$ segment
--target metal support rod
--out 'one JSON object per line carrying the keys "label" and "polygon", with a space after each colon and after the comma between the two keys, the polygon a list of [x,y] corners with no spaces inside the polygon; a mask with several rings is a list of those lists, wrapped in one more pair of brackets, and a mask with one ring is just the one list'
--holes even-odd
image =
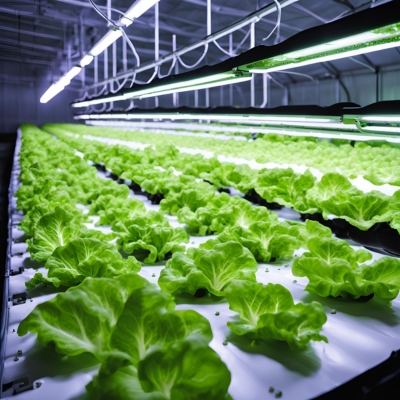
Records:
{"label": "metal support rod", "polygon": [[207,0],[207,36],[211,35],[212,31],[211,26],[211,13],[212,9],[211,4],[211,0]]}
{"label": "metal support rod", "polygon": [[377,67],[376,70],[376,102],[380,101],[381,93],[381,76],[379,67]]}
{"label": "metal support rod", "polygon": [[[229,106],[232,106],[233,104],[233,85],[229,85]],[[233,50],[233,35],[231,32],[229,35],[229,53],[232,54]]]}
{"label": "metal support rod", "polygon": [[[173,105],[174,107],[178,107],[179,105],[179,94],[177,93],[173,93]],[[175,52],[176,50],[176,35],[172,35],[172,51]],[[179,72],[179,64],[177,61],[175,64],[175,74],[178,74]]]}
{"label": "metal support rod", "polygon": [[[155,43],[155,61],[159,61],[159,2],[157,2],[154,7],[155,7],[155,23],[154,27]],[[156,109],[158,106],[158,97],[157,95],[154,99]],[[160,66],[156,66],[157,70]]]}
{"label": "metal support rod", "polygon": [[[250,99],[251,107],[255,107],[255,75],[254,73],[250,81],[250,94],[251,98]],[[255,24],[253,21],[250,26],[250,48],[254,48],[255,46]]]}
{"label": "metal support rod", "polygon": [[263,74],[263,102],[260,106],[260,108],[265,108],[268,102],[268,76],[267,74]]}
{"label": "metal support rod", "polygon": [[122,61],[123,71],[126,72],[127,70],[127,40],[124,36],[123,38],[122,45]]}
{"label": "metal support rod", "polygon": [[[128,71],[117,75],[113,80],[126,78],[144,71],[152,69],[156,66],[159,66],[168,61],[171,61],[178,56],[182,56],[188,52],[196,49],[228,35],[254,22],[255,23],[265,16],[273,13],[277,11],[275,3],[272,3],[250,14],[246,17],[227,27],[207,36],[207,37],[164,56],[157,60],[142,64],[140,67],[131,69]],[[286,7],[298,1],[299,0],[282,0],[280,4],[282,8]],[[93,88],[97,85],[91,85],[86,88],[88,90]],[[97,86],[103,85],[109,82],[99,82]]]}
{"label": "metal support rod", "polygon": [[205,91],[205,107],[208,108],[210,107],[210,103],[209,88],[206,88]]}
{"label": "metal support rod", "polygon": [[199,102],[198,90],[195,90],[194,93],[194,100],[195,108],[198,108]]}

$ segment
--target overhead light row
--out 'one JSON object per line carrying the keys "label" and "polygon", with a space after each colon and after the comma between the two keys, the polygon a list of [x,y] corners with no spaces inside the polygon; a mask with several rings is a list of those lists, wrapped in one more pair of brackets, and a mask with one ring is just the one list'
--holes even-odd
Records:
{"label": "overhead light row", "polygon": [[[268,73],[351,56],[400,46],[400,1],[393,1],[379,6],[362,11],[327,24],[318,26],[301,32],[278,44],[271,46],[259,46],[211,67],[203,68],[187,73],[156,80],[146,85],[135,85],[128,90],[123,89],[112,96],[104,96],[73,103],[72,107],[80,107],[114,101],[150,97],[240,82],[251,78],[251,73]],[[237,74],[241,71],[245,74],[239,80]],[[202,84],[198,83],[203,75],[204,80]],[[191,72],[193,77],[192,82],[188,77]],[[227,79],[219,79],[224,73]],[[234,72],[235,74],[228,78]]]}
{"label": "overhead light row", "polygon": [[210,67],[203,67],[198,70],[192,71],[182,74],[161,79],[155,79],[152,83],[145,85],[134,85],[130,88],[121,90],[115,94],[96,98],[78,102],[72,103],[72,108],[85,107],[102,103],[131,99],[151,97],[174,93],[201,89],[248,81],[252,78],[252,74],[245,71],[229,71],[217,73],[215,69],[210,69]]}
{"label": "overhead light row", "polygon": [[[40,103],[46,103],[65,88],[65,86],[69,85],[71,80],[80,73],[81,69],[88,65],[93,61],[94,57],[100,54],[123,35],[121,28],[115,27],[111,27],[108,31],[92,48],[87,54],[85,54],[78,64],[65,74],[57,81],[51,85],[49,89],[44,93],[40,99]],[[128,26],[132,24],[134,20],[140,17],[145,12],[157,3],[160,0],[137,0],[126,12],[119,20],[119,24],[122,26]]]}
{"label": "overhead light row", "polygon": [[400,100],[383,101],[362,107],[354,103],[338,103],[329,107],[311,106],[284,106],[268,109],[220,107],[205,109],[182,107],[175,109],[168,109],[158,108],[153,110],[143,109],[135,109],[130,112],[99,113],[75,115],[73,119],[89,121],[94,120],[100,121],[119,120],[131,121],[136,120],[179,120],[183,121],[196,120],[216,121],[226,123],[241,123],[246,125],[257,124],[257,129],[261,127],[265,129],[269,127],[283,129],[289,135],[292,129],[303,132],[314,132],[314,136],[327,137],[327,132],[333,137],[344,137],[356,140],[363,140],[382,139],[396,142],[400,142]]}

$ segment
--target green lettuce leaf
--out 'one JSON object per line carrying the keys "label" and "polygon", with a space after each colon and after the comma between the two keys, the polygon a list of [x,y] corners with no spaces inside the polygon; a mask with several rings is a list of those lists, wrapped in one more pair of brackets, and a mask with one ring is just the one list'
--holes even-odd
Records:
{"label": "green lettuce leaf", "polygon": [[[107,361],[109,370],[114,371],[125,363],[124,359],[136,366],[146,355],[148,350],[155,346],[163,346],[189,336],[197,336],[206,343],[210,342],[212,338],[212,333],[209,321],[194,310],[174,310],[175,304],[172,296],[159,290],[154,286],[146,286],[133,291],[126,303],[111,336],[110,342],[112,350]],[[115,351],[119,352],[117,358]]]}
{"label": "green lettuce leaf", "polygon": [[301,212],[307,208],[306,194],[309,189],[313,187],[316,179],[309,170],[306,170],[304,174],[295,173],[292,168],[284,169],[275,168],[273,169],[264,169],[259,172],[255,189],[258,194],[267,201],[272,203],[274,202],[287,207],[291,207]]}
{"label": "green lettuce leaf", "polygon": [[306,196],[306,200],[308,208],[304,213],[310,213],[323,212],[319,204],[323,201],[328,200],[340,192],[346,192],[349,197],[354,193],[348,193],[354,191],[358,192],[352,185],[350,181],[344,176],[336,172],[326,173],[328,174],[323,175],[320,181],[307,191]]}
{"label": "green lettuce leaf", "polygon": [[238,312],[240,317],[240,322],[228,322],[228,327],[237,335],[247,335],[252,339],[270,339],[286,341],[291,348],[304,348],[311,340],[327,342],[327,338],[319,334],[327,318],[320,303],[314,301],[309,304],[300,303],[295,304],[289,290],[279,284],[272,284],[264,285],[260,283],[234,280],[226,290],[225,295],[231,310]]}
{"label": "green lettuce leaf", "polygon": [[392,217],[388,213],[388,209],[390,198],[382,193],[377,191],[370,191],[372,192],[364,193],[360,192],[354,193],[350,196],[348,192],[341,192],[325,201],[320,202],[320,206],[323,211],[324,218],[327,219],[329,214],[332,214],[347,221],[361,230],[367,230],[372,227],[375,223],[380,222],[389,221]]}
{"label": "green lettuce leaf", "polygon": [[154,350],[150,353],[139,363],[138,374],[141,385],[145,392],[161,392],[165,399],[176,400],[196,400],[201,399],[220,400],[225,398],[230,384],[231,374],[216,352],[209,347],[201,340],[197,337],[191,337]]}
{"label": "green lettuce leaf", "polygon": [[34,238],[27,240],[28,246],[27,251],[30,252],[31,258],[39,262],[46,261],[57,247],[64,246],[70,241],[79,236],[80,231],[83,226],[80,221],[76,219],[74,215],[66,211],[59,207],[56,207],[55,211],[44,215],[38,222],[34,232]]}
{"label": "green lettuce leaf", "polygon": [[115,222],[133,218],[139,214],[143,214],[146,213],[146,208],[143,202],[134,198],[126,198],[116,197],[112,195],[103,195],[91,204],[89,215],[97,215],[101,216],[97,225],[113,225]]}
{"label": "green lettuce leaf", "polygon": [[[70,287],[78,284],[88,277],[105,277],[110,278],[132,272],[138,272],[141,268],[141,264],[133,257],[128,257],[128,259],[123,259],[115,246],[111,244],[107,244],[96,239],[88,239],[76,238],[64,246],[58,247],[48,259],[45,266],[48,270],[48,275],[45,282],[50,283],[57,287],[61,286]],[[34,279],[26,283],[27,288],[33,288],[37,283],[39,276]]]}
{"label": "green lettuce leaf", "polygon": [[300,247],[301,243],[297,237],[298,229],[284,222],[272,221],[261,221],[252,223],[248,229],[238,226],[228,227],[220,234],[214,240],[210,240],[200,245],[199,247],[211,249],[216,243],[224,243],[230,241],[238,242],[248,249],[254,256],[257,261],[264,262],[274,261],[277,259],[288,259],[292,257],[294,251]]}
{"label": "green lettuce leaf", "polygon": [[192,211],[194,211],[200,207],[206,206],[211,199],[215,196],[215,188],[212,186],[203,182],[196,182],[196,186],[191,188],[184,189],[177,193],[173,192],[168,194],[160,203],[160,211],[172,215],[177,215],[179,210],[184,207],[188,207]]}
{"label": "green lettuce leaf", "polygon": [[209,292],[217,296],[224,296],[224,292],[232,279],[237,279],[255,281],[255,273],[258,268],[258,264],[249,250],[238,243],[230,241],[225,243],[213,245],[212,249],[196,248],[189,248],[186,254],[180,253],[175,253],[172,258],[161,272],[158,282],[162,290],[171,293],[178,291],[186,292],[193,295],[200,289],[205,289]]}
{"label": "green lettuce leaf", "polygon": [[220,233],[228,226],[239,226],[247,229],[253,223],[259,221],[273,221],[278,219],[278,215],[275,213],[262,206],[255,206],[248,201],[237,196],[233,196],[228,203],[225,204],[216,214],[212,222],[210,229],[213,232]]}
{"label": "green lettuce leaf", "polygon": [[69,289],[50,300],[40,304],[21,322],[18,328],[18,335],[23,336],[29,332],[37,334],[37,340],[44,345],[54,343],[56,350],[61,354],[72,356],[87,352],[94,354],[102,362],[102,354],[111,350],[109,345],[112,328],[115,326],[129,296],[136,289],[150,284],[147,280],[134,273],[130,273],[113,279],[105,278],[87,278],[78,286]]}
{"label": "green lettuce leaf", "polygon": [[383,257],[371,264],[360,264],[372,258],[371,254],[364,250],[355,251],[345,242],[338,239],[322,239],[314,238],[309,241],[308,246],[310,251],[295,260],[292,266],[292,273],[296,276],[306,276],[310,281],[304,290],[323,297],[331,296],[335,297],[339,296],[344,297],[350,296],[356,298],[372,295],[386,299],[391,300],[398,296],[400,285],[400,260],[388,257]]}
{"label": "green lettuce leaf", "polygon": [[173,228],[172,226],[164,224],[160,225],[154,223],[150,225],[149,220],[153,218],[144,216],[139,217],[123,222],[116,222],[115,229],[118,235],[117,244],[126,254],[132,254],[139,259],[147,263],[152,263],[165,259],[165,257],[178,251],[182,251],[186,248],[182,243],[188,243],[189,239],[188,235],[183,228]]}

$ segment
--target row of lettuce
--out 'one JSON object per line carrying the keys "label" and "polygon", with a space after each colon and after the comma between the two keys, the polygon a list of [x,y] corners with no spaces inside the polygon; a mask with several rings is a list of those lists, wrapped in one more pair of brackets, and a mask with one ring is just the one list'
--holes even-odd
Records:
{"label": "row of lettuce", "polygon": [[[233,241],[239,243],[250,251],[258,262],[266,262],[292,259],[295,249],[308,248],[309,252],[295,259],[292,268],[293,275],[306,277],[310,280],[305,290],[323,296],[351,296],[356,298],[374,295],[390,300],[396,297],[398,293],[399,261],[389,257],[384,257],[370,264],[372,257],[370,252],[363,250],[356,251],[346,242],[332,237],[331,231],[317,222],[308,220],[305,224],[290,221],[282,222],[278,221],[277,214],[262,206],[255,206],[245,199],[216,191],[218,187],[199,179],[194,175],[188,174],[187,170],[198,176],[214,173],[217,160],[204,158],[200,155],[181,154],[174,146],[157,149],[134,150],[122,145],[107,145],[94,141],[86,140],[81,137],[77,139],[57,130],[58,137],[83,152],[86,159],[102,164],[116,175],[128,179],[153,194],[160,193],[165,197],[160,204],[160,210],[165,213],[178,216],[178,220],[185,225],[190,234],[203,234],[218,233],[217,237],[200,246],[210,251],[214,245]],[[180,262],[179,255],[175,255],[161,273],[159,283],[163,290],[179,290],[195,294],[196,290],[206,287],[208,291],[217,295],[221,293],[218,289],[214,289],[205,281],[212,281],[211,277],[199,279],[197,267],[189,262],[187,255],[184,263]],[[325,175],[309,192],[308,199],[315,199],[312,194],[320,189],[335,192],[335,184],[326,185]],[[111,225],[114,231],[123,232],[123,223],[104,218],[103,223]],[[131,244],[125,242],[121,248],[131,255]],[[175,280],[179,276],[179,282],[167,285],[168,279]],[[175,173],[178,167],[187,168],[184,173]],[[122,211],[114,210],[110,203],[110,214],[116,214]],[[284,178],[275,183],[279,190]],[[192,274],[200,282],[194,286]],[[239,184],[245,184],[246,180],[238,178]],[[260,174],[267,174],[269,170],[262,170]],[[235,279],[233,275],[228,275],[226,279]],[[360,215],[363,210],[354,208]],[[160,166],[170,169],[160,171]],[[338,179],[346,179],[337,174]],[[191,259],[197,258],[190,254]],[[116,243],[122,243],[120,238]]]}
{"label": "row of lettuce", "polygon": [[[188,234],[180,228],[172,228],[162,213],[147,212],[142,202],[128,197],[129,190],[127,186],[99,178],[96,170],[75,154],[72,148],[31,126],[24,126],[22,148],[20,155],[22,184],[16,194],[18,207],[26,214],[20,226],[29,235],[28,248],[32,258],[45,265],[48,274],[36,274],[27,286],[31,288],[41,282],[70,288],[40,305],[19,325],[18,334],[35,333],[42,344],[53,343],[57,351],[70,357],[89,352],[101,363],[98,375],[88,386],[88,396],[92,398],[149,399],[197,399],[204,396],[211,399],[225,399],[230,382],[230,373],[218,356],[208,345],[212,338],[210,323],[194,310],[175,311],[174,297],[169,292],[175,292],[172,277],[167,278],[162,291],[137,274],[142,264],[133,256],[123,257],[118,250],[118,246],[148,262],[153,262],[150,240],[154,242],[158,259],[164,258],[167,253],[173,253],[181,258],[191,256],[199,271],[205,267],[204,282],[213,266],[216,276],[210,287],[210,292],[227,298],[232,308],[242,316],[242,321],[230,324],[232,331],[242,335],[250,332],[255,337],[265,337],[285,340],[294,347],[305,347],[310,340],[327,340],[319,333],[326,319],[321,305],[317,303],[295,305],[289,291],[280,285],[264,285],[257,283],[255,275],[258,265],[250,251],[238,243],[232,241],[211,246],[211,251],[203,249],[191,249],[185,254],[182,242],[188,242]],[[120,214],[110,213],[115,221],[113,233],[107,234],[84,227],[88,217],[77,204],[90,205],[90,213],[108,219],[105,212],[110,204],[119,206]],[[139,228],[152,229],[137,239],[126,240],[123,230],[132,226],[127,217],[127,213]],[[249,310],[243,306],[238,290],[251,304],[256,300],[264,305],[255,308],[249,316]],[[166,229],[180,231],[174,239],[165,234]],[[171,247],[163,253],[159,244],[168,242]],[[128,242],[136,245],[126,248]],[[122,222],[124,229],[117,231]],[[196,283],[204,288],[200,280]]]}
{"label": "row of lettuce", "polygon": [[[25,214],[21,227],[29,237],[28,247],[31,257],[46,266],[46,274],[37,273],[27,285],[29,289],[43,283],[70,289],[37,307],[20,325],[18,334],[35,333],[42,344],[54,343],[58,352],[72,357],[89,351],[101,364],[99,374],[88,387],[88,396],[93,398],[172,399],[225,398],[230,382],[230,373],[218,356],[208,345],[212,338],[210,322],[195,311],[175,311],[174,296],[187,292],[195,303],[199,296],[206,294],[226,299],[231,309],[240,315],[236,321],[227,324],[235,335],[245,335],[250,339],[273,339],[286,341],[291,348],[304,348],[312,340],[328,340],[319,333],[327,318],[319,302],[295,304],[289,291],[281,285],[257,283],[258,262],[292,258],[295,249],[308,248],[307,252],[296,258],[292,266],[293,274],[310,278],[306,290],[321,296],[364,296],[373,295],[390,300],[397,296],[400,288],[400,266],[398,260],[386,256],[370,264],[371,254],[364,250],[355,251],[345,242],[332,237],[330,230],[313,221],[302,224],[278,221],[277,215],[264,207],[254,205],[239,197],[217,192],[215,186],[198,179],[197,175],[180,174],[158,168],[163,160],[179,158],[174,148],[169,147],[159,152],[151,148],[137,152],[122,146],[103,146],[58,133],[59,138],[68,143],[57,140],[33,126],[24,126],[22,150],[20,156],[22,185],[16,193],[18,206]],[[96,170],[75,153],[74,148],[82,149],[86,159],[105,164],[123,162],[122,154],[128,158],[127,165],[135,164],[139,173],[152,170],[153,174],[139,184],[168,185],[169,191],[160,208],[165,212],[175,215],[192,202],[193,196],[204,197],[204,208],[213,200],[218,217],[212,221],[219,235],[197,248],[186,246],[190,239],[185,229],[172,227],[162,212],[147,211],[143,203],[131,196],[128,186],[100,178]],[[137,274],[143,264],[169,259],[158,280],[161,290]],[[107,234],[85,227],[90,215],[99,215],[99,225],[111,225],[112,231]],[[201,166],[203,159],[186,160],[209,174],[212,170],[209,164]],[[166,207],[169,195],[181,199]],[[81,203],[89,209],[89,215],[82,211]],[[164,180],[167,172],[171,179]]]}
{"label": "row of lettuce", "polygon": [[294,137],[274,134],[264,135],[257,139],[250,142],[229,140],[230,141],[217,140],[213,138],[182,136],[160,133],[152,135],[142,131],[130,131],[112,128],[96,127],[89,127],[82,125],[49,125],[44,128],[49,129],[61,127],[67,131],[81,135],[91,135],[138,142],[159,147],[171,144],[187,148],[195,148],[210,151],[217,154],[255,160],[262,164],[272,162],[279,164],[303,165],[316,168],[323,173],[338,172],[349,178],[355,178],[360,175],[369,181],[376,185],[390,184],[400,186],[400,149],[398,145],[382,141],[358,142],[352,146],[348,140],[320,140],[308,137]]}
{"label": "row of lettuce", "polygon": [[[395,230],[400,231],[400,190],[389,196],[375,190],[365,193],[352,185],[348,178],[337,172],[326,173],[318,182],[308,169],[303,174],[294,172],[291,168],[277,168],[253,170],[246,164],[237,164],[219,161],[217,157],[207,158],[199,154],[189,154],[180,152],[176,146],[170,144],[138,150],[122,145],[109,146],[108,144],[69,135],[70,131],[62,127],[53,125],[46,128],[84,153],[86,158],[95,162],[105,164],[107,168],[120,178],[128,180],[139,186],[147,192],[165,199],[161,201],[161,210],[173,215],[177,215],[180,222],[187,225],[192,235],[203,235],[222,232],[223,227],[219,223],[218,210],[224,210],[225,202],[230,201],[228,196],[216,196],[215,189],[233,188],[245,195],[255,192],[268,203],[290,207],[302,214],[321,214],[326,219],[333,215],[348,222],[353,226],[363,231],[370,229],[377,223],[386,222]],[[148,134],[149,139],[160,136]],[[240,210],[246,208],[243,201]],[[161,174],[158,167],[165,169]],[[229,215],[236,213],[229,210]],[[229,142],[233,147],[235,142]],[[204,181],[199,183],[199,177]]]}

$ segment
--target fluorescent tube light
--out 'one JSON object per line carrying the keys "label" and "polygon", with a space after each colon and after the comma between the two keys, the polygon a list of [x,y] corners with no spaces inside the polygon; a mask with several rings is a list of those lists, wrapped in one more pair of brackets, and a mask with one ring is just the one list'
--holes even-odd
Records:
{"label": "fluorescent tube light", "polygon": [[370,122],[376,122],[391,123],[400,124],[400,108],[399,111],[399,115],[397,116],[388,116],[390,115],[384,116],[375,116],[373,115],[369,116],[365,116],[361,118],[361,121]]}
{"label": "fluorescent tube light", "polygon": [[262,73],[280,71],[321,62],[329,61],[395,47],[400,46],[400,2],[394,1],[372,8],[368,9],[329,23],[305,30],[274,46],[259,46],[246,52],[231,60],[232,66],[254,73]]}
{"label": "fluorescent tube light", "polygon": [[93,55],[89,54],[86,54],[81,60],[79,63],[80,66],[83,67],[87,66],[88,65],[92,62],[93,58],[94,58]]}
{"label": "fluorescent tube light", "polygon": [[[118,93],[112,96],[105,96],[89,100],[73,103],[71,107],[85,107],[91,105],[135,98],[142,98],[158,96],[168,94],[201,89],[230,84],[251,80],[252,75],[244,71],[232,71],[210,74],[202,76],[196,70],[180,75],[164,78],[147,85],[139,85],[127,91],[122,90]],[[209,67],[204,67],[208,70]]]}
{"label": "fluorescent tube light", "polygon": [[63,88],[68,85],[70,84],[70,80],[65,74],[64,76],[60,78],[58,82],[55,84],[62,86],[62,88]]}
{"label": "fluorescent tube light", "polygon": [[81,67],[77,66],[74,66],[73,68],[64,75],[67,79],[71,80],[77,75],[81,72]]}
{"label": "fluorescent tube light", "polygon": [[64,89],[64,86],[63,86],[57,82],[57,83],[51,85],[48,90],[44,93],[40,99],[41,104],[42,103],[46,103]]}
{"label": "fluorescent tube light", "polygon": [[91,56],[97,56],[102,53],[102,52],[119,38],[123,35],[121,31],[114,28],[111,28],[93,47],[90,51]]}
{"label": "fluorescent tube light", "polygon": [[159,88],[150,88],[132,92],[128,98],[144,98],[165,95],[167,94],[183,92],[208,88],[247,81],[251,80],[252,75],[248,73],[243,74],[232,71],[231,73],[221,74],[217,74],[212,76],[200,78],[185,82],[175,83],[165,85]]}
{"label": "fluorescent tube light", "polygon": [[138,18],[149,9],[156,4],[159,0],[137,0],[125,13],[120,19],[120,23],[126,26],[127,26],[131,25],[134,19]]}

